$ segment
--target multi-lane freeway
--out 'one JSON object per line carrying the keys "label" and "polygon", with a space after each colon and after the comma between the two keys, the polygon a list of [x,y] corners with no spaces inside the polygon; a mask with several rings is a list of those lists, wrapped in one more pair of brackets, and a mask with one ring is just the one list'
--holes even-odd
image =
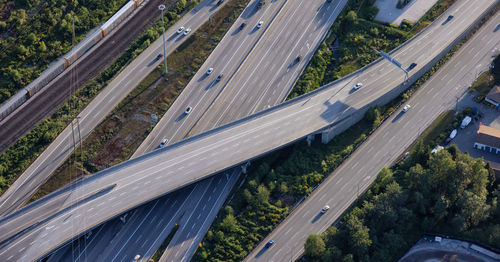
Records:
{"label": "multi-lane freeway", "polygon": [[[379,60],[369,67],[311,93],[227,125],[187,139],[167,147],[103,171],[90,178],[78,183],[67,189],[59,191],[22,209],[1,221],[0,228],[1,236],[8,236],[12,231],[20,230],[9,225],[17,220],[28,221],[37,209],[45,208],[67,192],[67,199],[80,202],[70,205],[69,201],[62,205],[64,209],[30,228],[8,243],[4,242],[0,254],[6,260],[30,260],[39,256],[77,235],[99,224],[140,204],[197,181],[205,177],[294,141],[328,126],[341,124],[344,119],[354,112],[398,86],[404,81],[404,75],[389,62]],[[397,50],[392,55],[405,65],[415,61],[421,66],[426,66],[441,50],[445,49],[489,7],[496,1],[475,2],[474,8],[464,8],[470,1],[461,1],[454,6],[455,21],[442,26],[438,20],[410,42]],[[352,80],[361,81],[366,85],[356,92],[352,92]]]}
{"label": "multi-lane freeway", "polygon": [[[487,69],[493,57],[499,54],[500,38],[500,32],[495,30],[500,20],[500,14],[496,13],[484,26],[439,70],[422,86],[407,103],[411,105],[411,109],[405,113],[396,113],[391,117],[371,135],[367,141],[363,144],[289,216],[248,255],[245,261],[288,261],[297,259],[302,253],[304,243],[309,234],[322,232],[328,227],[332,225],[355,199],[359,193],[364,191],[375,179],[380,169],[384,166],[390,166],[416,139],[432,122],[441,113],[455,107],[457,97],[461,97],[474,80],[474,74],[468,74],[477,70]],[[320,214],[321,208],[328,204],[331,208],[326,214]],[[275,241],[274,245],[267,250],[263,246],[271,239]]]}
{"label": "multi-lane freeway", "polygon": [[[346,1],[327,4],[322,0],[314,1],[280,1],[272,2],[260,11],[255,8],[256,1],[251,2],[223,40],[204,64],[140,148],[136,151],[135,156],[155,149],[163,138],[168,138],[170,143],[178,141],[188,136],[197,134],[225,123],[212,120],[221,114],[220,110],[224,108],[233,113],[223,118],[225,122],[230,122],[283,101],[312,54],[343,7]],[[201,198],[210,202],[209,208],[197,209],[188,208],[183,212],[189,220],[184,219],[178,222],[182,226],[177,232],[161,261],[185,261],[190,258],[212,221],[236,179],[232,179],[222,183],[212,183],[210,188],[189,195],[192,199],[207,194]],[[269,87],[268,83],[273,83],[272,90],[277,91],[266,95],[267,101],[257,101]],[[179,121],[178,117],[189,105],[195,105],[192,112]],[[214,83],[213,80],[218,74],[222,74],[228,78],[222,83]],[[205,72],[211,67],[217,73],[207,81]],[[252,25],[257,25],[259,21],[265,21],[260,29]],[[144,210],[143,214],[148,213],[150,218],[155,213]],[[242,31],[239,27],[243,23],[248,25]],[[300,62],[294,61],[298,55],[302,57]],[[239,175],[239,170],[234,170],[234,176]],[[209,88],[199,88],[209,84]],[[148,230],[147,225],[140,230]],[[198,130],[192,130],[196,124]],[[239,99],[231,99],[233,96]]]}
{"label": "multi-lane freeway", "polygon": [[[112,81],[100,93],[78,116],[81,135],[84,140],[92,131],[140,82],[145,77],[163,60],[155,60],[158,54],[162,53],[162,39],[160,38],[133,61]],[[65,160],[71,155],[73,148],[73,134],[72,127],[70,124],[10,187],[0,198],[0,216],[3,216],[18,208],[27,201],[36,191]],[[196,6],[193,10],[186,14],[170,29],[166,31],[166,35],[170,40],[167,44],[167,53],[171,53],[184,42],[187,38],[182,35],[177,35],[175,31],[181,26],[192,28],[194,32],[216,11],[223,5],[216,7],[212,0],[205,0]]]}

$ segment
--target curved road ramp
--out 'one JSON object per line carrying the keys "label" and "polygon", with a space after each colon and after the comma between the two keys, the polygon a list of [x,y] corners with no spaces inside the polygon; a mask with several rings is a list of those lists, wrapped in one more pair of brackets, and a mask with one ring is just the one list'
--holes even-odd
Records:
{"label": "curved road ramp", "polygon": [[[465,35],[483,16],[490,9],[500,1],[497,0],[460,0],[453,7],[455,19],[450,23],[442,24],[447,12],[419,34],[389,54],[405,66],[415,62],[419,65],[406,77],[405,73],[388,61],[380,59],[360,70],[310,93],[237,121],[190,138],[102,171],[89,178],[47,196],[17,211],[7,218],[0,219],[0,261],[32,261],[40,258],[56,248],[91,229],[135,207],[213,175],[304,138],[310,134],[327,131],[327,135],[344,130],[363,116],[365,111],[370,107],[386,103],[403,91],[433,65]],[[59,205],[59,210],[65,210],[47,220],[34,226],[28,222],[24,227],[22,223],[37,217],[40,210],[52,205],[61,191],[70,190],[69,199],[77,199],[86,193],[105,188],[117,184],[112,190],[97,198],[88,200],[79,205],[72,205],[70,200]],[[353,83],[364,82],[364,87],[353,92]],[[7,225],[19,220],[17,229]],[[10,234],[15,236],[10,238],[3,237]]]}

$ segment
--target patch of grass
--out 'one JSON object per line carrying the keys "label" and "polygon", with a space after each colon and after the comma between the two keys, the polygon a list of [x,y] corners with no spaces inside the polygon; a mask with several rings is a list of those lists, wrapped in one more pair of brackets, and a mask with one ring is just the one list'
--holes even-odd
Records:
{"label": "patch of grass", "polygon": [[480,74],[479,76],[474,82],[471,87],[469,91],[472,92],[476,92],[478,93],[475,99],[475,101],[479,103],[483,101],[488,93],[492,89],[495,84],[495,81],[493,76],[491,72],[489,70]]}
{"label": "patch of grass", "polygon": [[425,144],[433,146],[431,142],[432,140],[432,142],[437,138],[441,140],[441,134],[444,134],[449,128],[454,121],[455,119],[455,111],[451,110],[450,110],[440,114],[436,120],[434,120],[432,124],[422,133],[421,138]]}

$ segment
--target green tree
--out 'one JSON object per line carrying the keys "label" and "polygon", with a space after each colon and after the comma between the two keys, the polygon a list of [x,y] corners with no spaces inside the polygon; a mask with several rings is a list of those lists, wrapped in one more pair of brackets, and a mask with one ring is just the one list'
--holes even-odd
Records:
{"label": "green tree", "polygon": [[305,253],[306,255],[314,258],[317,258],[322,255],[325,251],[325,244],[323,240],[320,235],[316,234],[310,234],[306,240],[305,244],[304,245]]}

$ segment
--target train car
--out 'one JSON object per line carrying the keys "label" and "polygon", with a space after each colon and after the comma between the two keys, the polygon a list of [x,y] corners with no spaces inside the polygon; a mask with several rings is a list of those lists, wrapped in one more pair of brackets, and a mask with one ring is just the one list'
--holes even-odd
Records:
{"label": "train car", "polygon": [[131,1],[127,3],[116,13],[101,26],[101,29],[103,37],[107,35],[115,28],[132,13],[135,9],[135,5],[136,5],[134,1]]}
{"label": "train car", "polygon": [[17,92],[14,96],[10,97],[7,101],[0,106],[0,121],[1,121],[14,111],[25,102],[28,98],[26,89],[21,89],[21,90]]}

